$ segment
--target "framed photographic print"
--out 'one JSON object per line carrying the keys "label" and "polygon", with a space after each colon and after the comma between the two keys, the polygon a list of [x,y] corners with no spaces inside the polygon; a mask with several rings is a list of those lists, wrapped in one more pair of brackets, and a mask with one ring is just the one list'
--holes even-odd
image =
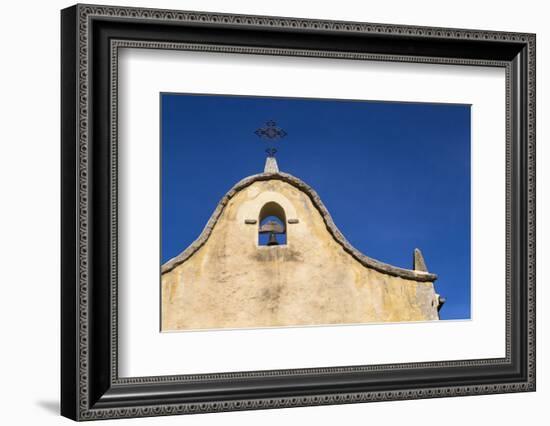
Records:
{"label": "framed photographic print", "polygon": [[531,34],[84,5],[77,5],[61,11],[62,42],[62,415],[77,420],[132,417],[528,391],[535,391],[535,36]]}

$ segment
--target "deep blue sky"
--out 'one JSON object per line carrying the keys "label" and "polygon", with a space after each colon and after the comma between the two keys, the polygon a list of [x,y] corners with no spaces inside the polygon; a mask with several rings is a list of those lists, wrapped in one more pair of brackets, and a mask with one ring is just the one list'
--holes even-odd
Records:
{"label": "deep blue sky", "polygon": [[274,119],[288,134],[279,144],[277,158],[280,169],[303,180],[316,190],[341,231],[355,247],[368,256],[400,267],[411,268],[413,248],[422,249],[429,270],[439,275],[435,289],[448,300],[440,312],[443,319],[470,319],[470,105],[353,101],[171,94],[161,94],[162,217],[161,256],[163,263],[178,254],[197,238],[219,201],[234,184],[243,178],[263,171],[266,143],[255,136],[254,131],[268,120]]}

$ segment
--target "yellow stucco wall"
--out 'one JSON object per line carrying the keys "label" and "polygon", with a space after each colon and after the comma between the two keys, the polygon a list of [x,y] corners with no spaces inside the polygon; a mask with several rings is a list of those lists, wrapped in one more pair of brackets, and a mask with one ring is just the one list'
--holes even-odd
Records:
{"label": "yellow stucco wall", "polygon": [[[197,329],[286,326],[304,325],[438,320],[437,306],[438,301],[432,282],[421,282],[387,274],[365,266],[344,249],[329,232],[321,214],[306,193],[282,180],[264,180],[255,182],[239,191],[228,201],[206,242],[190,257],[162,275],[162,331]],[[259,219],[260,208],[270,201],[276,202],[284,209],[287,219],[298,219],[299,223],[287,224],[287,244],[278,246],[258,246],[258,224],[245,224],[246,219]]]}

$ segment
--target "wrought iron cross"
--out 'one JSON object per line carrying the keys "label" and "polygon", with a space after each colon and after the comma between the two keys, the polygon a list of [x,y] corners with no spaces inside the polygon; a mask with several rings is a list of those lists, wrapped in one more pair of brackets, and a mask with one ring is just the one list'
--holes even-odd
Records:
{"label": "wrought iron cross", "polygon": [[255,134],[262,139],[266,140],[269,144],[268,148],[265,150],[269,157],[273,157],[277,151],[273,145],[275,141],[281,139],[287,135],[285,131],[277,126],[275,121],[271,120],[267,121],[265,126],[256,130]]}

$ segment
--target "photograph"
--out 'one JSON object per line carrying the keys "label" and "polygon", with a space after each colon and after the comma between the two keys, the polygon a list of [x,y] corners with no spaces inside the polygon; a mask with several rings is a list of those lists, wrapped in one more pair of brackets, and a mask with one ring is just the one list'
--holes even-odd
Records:
{"label": "photograph", "polygon": [[[337,8],[331,13],[279,9],[209,7],[205,10],[149,8],[145,3],[128,6],[78,4],[62,8],[60,27],[54,25],[59,57],[54,75],[60,86],[60,117],[48,116],[48,125],[60,126],[61,152],[54,150],[59,169],[60,262],[47,262],[60,270],[59,339],[55,355],[60,375],[60,414],[75,421],[245,411],[386,401],[373,410],[412,406],[403,400],[441,399],[440,419],[466,396],[536,392],[537,388],[536,305],[536,110],[537,42],[544,26],[541,19],[529,22],[515,11],[513,26],[492,10],[473,15],[468,7],[453,14],[417,15],[376,14],[384,3],[348,14]],[[501,418],[522,422],[522,410],[498,410]],[[467,403],[501,408],[504,396]],[[419,402],[419,416],[404,414],[401,421],[422,417],[426,407]],[[43,191],[17,191],[24,199]],[[25,160],[42,159],[25,150]]]}
{"label": "photograph", "polygon": [[470,307],[471,105],[441,103],[385,102],[381,100],[360,100],[242,96],[224,94],[160,93],[161,180],[161,326],[161,332],[200,330],[409,322],[471,319]]}

